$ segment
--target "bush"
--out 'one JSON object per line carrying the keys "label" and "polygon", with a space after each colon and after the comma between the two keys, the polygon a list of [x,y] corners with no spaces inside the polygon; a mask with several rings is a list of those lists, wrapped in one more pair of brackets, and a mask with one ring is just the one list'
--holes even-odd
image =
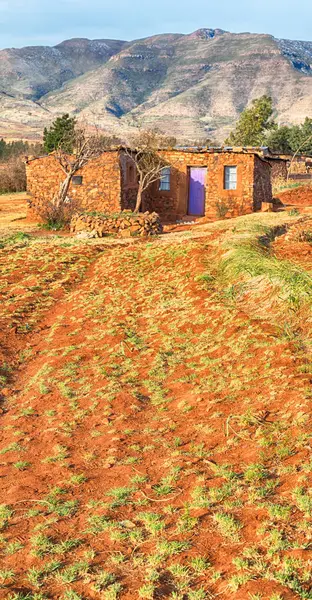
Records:
{"label": "bush", "polygon": [[81,210],[80,204],[77,201],[71,200],[57,207],[52,201],[47,201],[43,202],[40,208],[36,208],[36,211],[41,218],[43,222],[43,227],[50,230],[58,230],[65,229],[69,228],[69,225],[74,214],[80,210]]}
{"label": "bush", "polygon": [[25,191],[26,189],[26,167],[21,157],[13,157],[6,162],[0,164],[0,193],[11,193]]}
{"label": "bush", "polygon": [[218,200],[216,203],[216,213],[217,217],[221,219],[225,218],[227,213],[228,213],[230,207],[229,206],[224,200]]}

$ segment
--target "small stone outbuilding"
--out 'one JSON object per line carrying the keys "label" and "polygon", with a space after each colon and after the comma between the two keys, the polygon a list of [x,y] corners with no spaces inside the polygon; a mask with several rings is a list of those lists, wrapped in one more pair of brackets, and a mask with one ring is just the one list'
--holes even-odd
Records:
{"label": "small stone outbuilding", "polygon": [[[268,161],[254,152],[247,152],[240,149],[216,149],[179,148],[159,151],[166,164],[160,179],[150,186],[143,196],[142,211],[157,212],[165,222],[181,219],[188,215],[195,217],[205,216],[213,219],[236,216],[250,213],[261,209],[262,202],[272,202],[271,167]],[[123,148],[107,150],[98,158],[93,160],[74,176],[69,192],[69,197],[75,200],[86,210],[110,214],[134,208],[138,185],[136,171],[133,163]],[[30,158],[26,159],[27,183],[31,208],[36,211],[46,201],[51,201],[65,176],[55,158],[52,154],[38,158]]]}
{"label": "small stone outbuilding", "polygon": [[288,179],[301,181],[308,180],[312,180],[312,156],[300,154],[295,155],[291,154],[283,154],[268,148],[254,148],[253,150],[257,152],[261,156],[270,163],[271,169],[272,181],[280,179],[286,180]]}

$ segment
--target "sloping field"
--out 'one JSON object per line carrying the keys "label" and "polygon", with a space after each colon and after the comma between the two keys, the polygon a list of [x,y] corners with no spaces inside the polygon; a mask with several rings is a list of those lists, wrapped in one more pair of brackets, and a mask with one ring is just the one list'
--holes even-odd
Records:
{"label": "sloping field", "polygon": [[[297,216],[263,214],[200,227],[195,231],[172,234],[151,242],[131,241],[127,245],[29,237],[2,245],[3,330],[8,332],[19,311],[10,361],[2,375],[3,387],[0,452],[1,477],[1,542],[0,598],[17,600],[142,599],[200,600],[215,598],[242,600],[283,600],[312,598],[311,389],[310,333],[312,286],[312,245],[302,242],[295,256],[290,256],[286,244],[278,243],[278,259],[268,247],[274,234],[283,232],[284,223],[295,223]],[[300,253],[304,250],[304,267],[300,266]]]}

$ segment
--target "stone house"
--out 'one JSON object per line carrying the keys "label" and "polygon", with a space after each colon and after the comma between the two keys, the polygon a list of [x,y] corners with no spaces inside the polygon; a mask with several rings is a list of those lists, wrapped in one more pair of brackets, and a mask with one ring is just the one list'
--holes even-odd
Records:
{"label": "stone house", "polygon": [[[269,162],[255,152],[247,152],[240,150],[178,148],[158,151],[166,165],[159,180],[144,193],[141,211],[157,211],[164,221],[180,219],[188,215],[195,217],[206,216],[213,219],[247,214],[261,209],[262,202],[272,202],[271,169]],[[76,200],[85,210],[106,213],[114,213],[134,208],[138,184],[135,166],[122,147],[104,152],[100,157],[89,162],[73,179],[69,192],[69,197]],[[36,211],[45,201],[51,201],[64,177],[63,171],[52,154],[44,157],[26,159],[27,186],[30,197],[30,207]]]}
{"label": "stone house", "polygon": [[263,157],[270,163],[271,167],[272,180],[277,179],[282,179],[286,180],[287,178],[300,181],[312,179],[312,157],[307,155],[299,154],[295,156],[291,154],[282,154],[276,151],[272,151],[269,147],[260,149],[261,155]]}

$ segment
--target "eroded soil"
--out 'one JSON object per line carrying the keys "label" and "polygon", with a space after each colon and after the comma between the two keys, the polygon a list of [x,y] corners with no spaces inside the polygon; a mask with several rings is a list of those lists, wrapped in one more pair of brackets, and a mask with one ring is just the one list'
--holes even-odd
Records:
{"label": "eroded soil", "polygon": [[[195,237],[175,234],[157,241],[113,246],[51,239],[43,243],[34,238],[0,249],[2,264],[2,330],[9,358],[3,377],[0,453],[1,479],[1,539],[0,598],[41,600],[46,598],[67,600],[163,598],[194,600],[217,598],[243,600],[312,598],[311,577],[311,524],[312,510],[311,479],[311,366],[309,356],[285,332],[284,324],[258,318],[236,306],[230,290],[214,283],[210,272],[223,243],[242,222],[238,219],[230,223],[204,227]],[[289,257],[311,269],[310,245],[302,246]],[[284,258],[288,247],[278,243],[279,257]],[[270,217],[252,215],[249,222]]]}

